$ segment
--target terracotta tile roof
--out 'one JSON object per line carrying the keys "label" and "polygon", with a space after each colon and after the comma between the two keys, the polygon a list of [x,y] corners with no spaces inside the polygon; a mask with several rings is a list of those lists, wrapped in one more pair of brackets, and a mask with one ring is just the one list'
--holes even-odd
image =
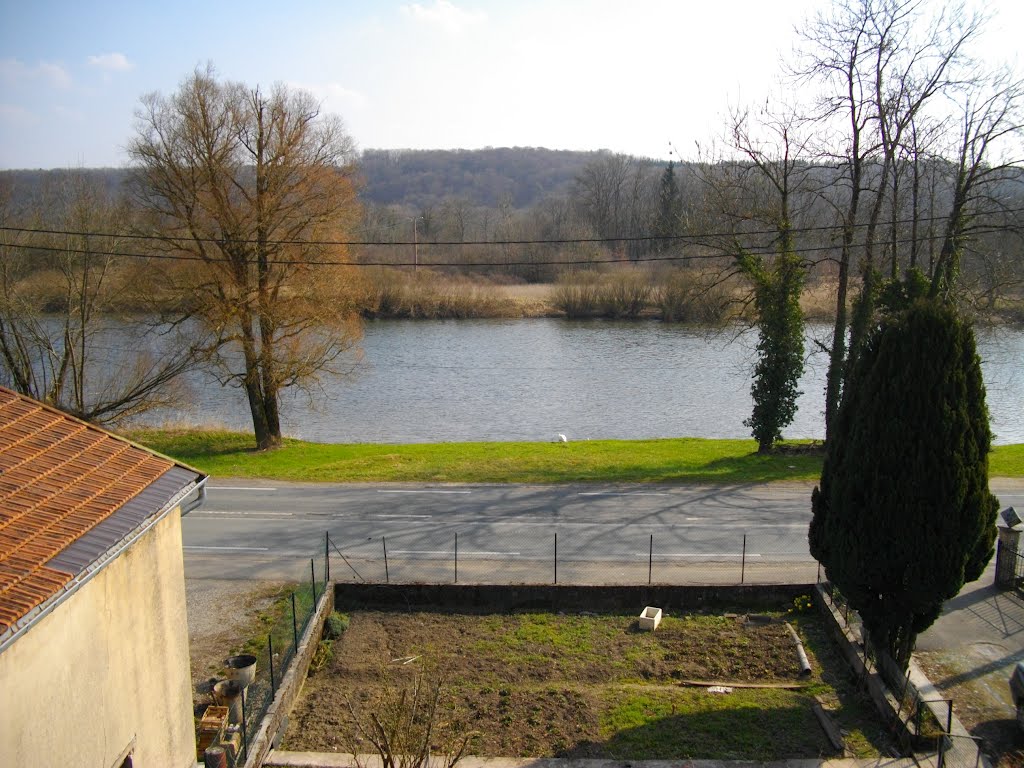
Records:
{"label": "terracotta tile roof", "polygon": [[0,635],[42,602],[59,592],[77,574],[48,565],[53,558],[176,466],[173,462],[55,409],[0,387]]}

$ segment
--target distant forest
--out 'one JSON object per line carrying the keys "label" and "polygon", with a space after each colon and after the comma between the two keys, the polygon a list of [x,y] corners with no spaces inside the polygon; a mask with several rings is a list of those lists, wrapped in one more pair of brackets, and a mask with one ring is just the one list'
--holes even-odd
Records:
{"label": "distant forest", "polygon": [[[729,161],[674,164],[605,151],[583,152],[527,148],[490,148],[478,150],[365,150],[357,162],[361,218],[349,237],[368,244],[351,248],[353,260],[367,264],[432,266],[481,277],[528,282],[552,282],[570,271],[610,268],[611,264],[653,260],[653,266],[728,269],[738,248],[771,254],[776,233],[772,185],[748,163]],[[1024,206],[1024,174],[1017,168],[1003,169],[979,201],[961,267],[963,280],[974,304],[991,309],[1001,296],[1020,294],[1024,273],[1019,223]],[[922,192],[911,201],[905,185],[895,203],[887,198],[876,227],[857,221],[856,241],[871,231],[878,240],[879,270],[896,276],[908,262],[930,273],[942,241],[956,169],[947,162],[933,159],[914,168]],[[811,281],[833,278],[839,231],[836,213],[847,196],[846,166],[795,162],[788,170],[790,221],[797,250],[809,264]],[[60,229],[56,190],[73,174],[112,200],[124,196],[129,169],[0,171],[0,192],[9,222],[35,221]],[[866,193],[879,184],[881,166],[867,162],[862,178]]]}
{"label": "distant forest", "polygon": [[[504,204],[516,209],[527,209],[549,196],[567,194],[574,181],[589,164],[612,153],[526,148],[488,148],[477,150],[399,150],[369,149],[362,152],[359,162],[362,178],[361,199],[373,205],[395,205],[421,209],[440,206],[447,199],[464,199],[483,207],[497,207]],[[0,176],[13,185],[19,197],[30,198],[38,194],[47,180],[65,174],[66,170],[0,170]],[[125,168],[81,169],[112,192],[120,190],[129,173]],[[650,165],[663,168],[665,164],[648,161]]]}
{"label": "distant forest", "polygon": [[503,204],[519,210],[532,207],[548,196],[567,194],[575,180],[590,163],[610,152],[585,152],[536,148],[487,148],[479,150],[367,150],[362,153],[361,164],[365,185],[361,193],[364,200],[377,205],[402,205],[417,208],[437,207],[449,198],[462,198],[484,207],[497,207]]}

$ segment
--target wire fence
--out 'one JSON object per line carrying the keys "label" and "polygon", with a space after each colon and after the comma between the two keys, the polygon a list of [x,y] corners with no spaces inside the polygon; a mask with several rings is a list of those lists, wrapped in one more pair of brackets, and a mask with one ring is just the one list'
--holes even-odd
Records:
{"label": "wire fence", "polygon": [[229,766],[244,766],[251,745],[282,681],[295,657],[300,641],[316,613],[316,606],[330,583],[329,565],[326,553],[321,553],[310,559],[305,579],[291,591],[283,594],[277,599],[267,614],[269,621],[266,627],[266,634],[250,641],[243,652],[256,657],[255,680],[243,691],[237,708],[237,739],[231,737],[232,748],[227,751]]}
{"label": "wire fence", "polygon": [[895,714],[909,736],[920,745],[936,744],[937,768],[978,768],[982,760],[982,739],[965,734],[953,734],[954,699],[948,698],[927,698],[911,678],[910,669],[904,670],[887,654],[874,648],[865,630],[859,614],[833,584],[824,583],[825,596],[853,634],[860,639],[865,670],[876,670],[886,685],[895,703]]}
{"label": "wire fence", "polygon": [[805,539],[795,541],[773,534],[722,532],[689,539],[684,532],[636,534],[625,528],[599,540],[537,526],[493,538],[476,530],[459,531],[448,528],[422,529],[380,537],[347,539],[342,531],[328,534],[328,548],[334,580],[379,583],[550,584],[583,585],[628,585],[641,584],[708,585],[814,583],[819,579],[818,564],[809,553]]}

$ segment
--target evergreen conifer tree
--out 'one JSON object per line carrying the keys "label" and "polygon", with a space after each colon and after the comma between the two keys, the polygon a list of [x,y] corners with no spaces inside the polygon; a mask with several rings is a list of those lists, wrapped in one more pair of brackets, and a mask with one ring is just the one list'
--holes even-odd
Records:
{"label": "evergreen conifer tree", "polygon": [[965,583],[978,579],[992,555],[998,502],[988,489],[988,456],[991,438],[983,381],[972,329],[950,307],[933,300],[917,300],[904,310],[884,316],[867,341],[855,365],[837,416],[835,434],[830,438],[821,480],[812,495],[813,517],[809,532],[811,552],[825,567],[827,576],[859,613],[872,642],[906,668],[918,634],[933,624],[945,600],[955,597]]}
{"label": "evergreen conifer tree", "polygon": [[[653,228],[654,234],[660,238],[669,238],[674,235],[680,234],[683,214],[682,199],[674,169],[674,164],[671,160],[662,175],[659,190],[659,202]],[[660,252],[665,252],[673,246],[673,239],[660,239],[655,241],[655,251]]]}

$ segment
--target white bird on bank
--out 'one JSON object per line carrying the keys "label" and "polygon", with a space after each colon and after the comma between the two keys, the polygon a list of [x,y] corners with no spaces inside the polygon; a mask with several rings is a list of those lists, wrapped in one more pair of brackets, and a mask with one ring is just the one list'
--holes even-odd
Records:
{"label": "white bird on bank", "polygon": [[557,437],[557,442],[566,443],[568,442],[568,439],[566,435],[558,432]]}

